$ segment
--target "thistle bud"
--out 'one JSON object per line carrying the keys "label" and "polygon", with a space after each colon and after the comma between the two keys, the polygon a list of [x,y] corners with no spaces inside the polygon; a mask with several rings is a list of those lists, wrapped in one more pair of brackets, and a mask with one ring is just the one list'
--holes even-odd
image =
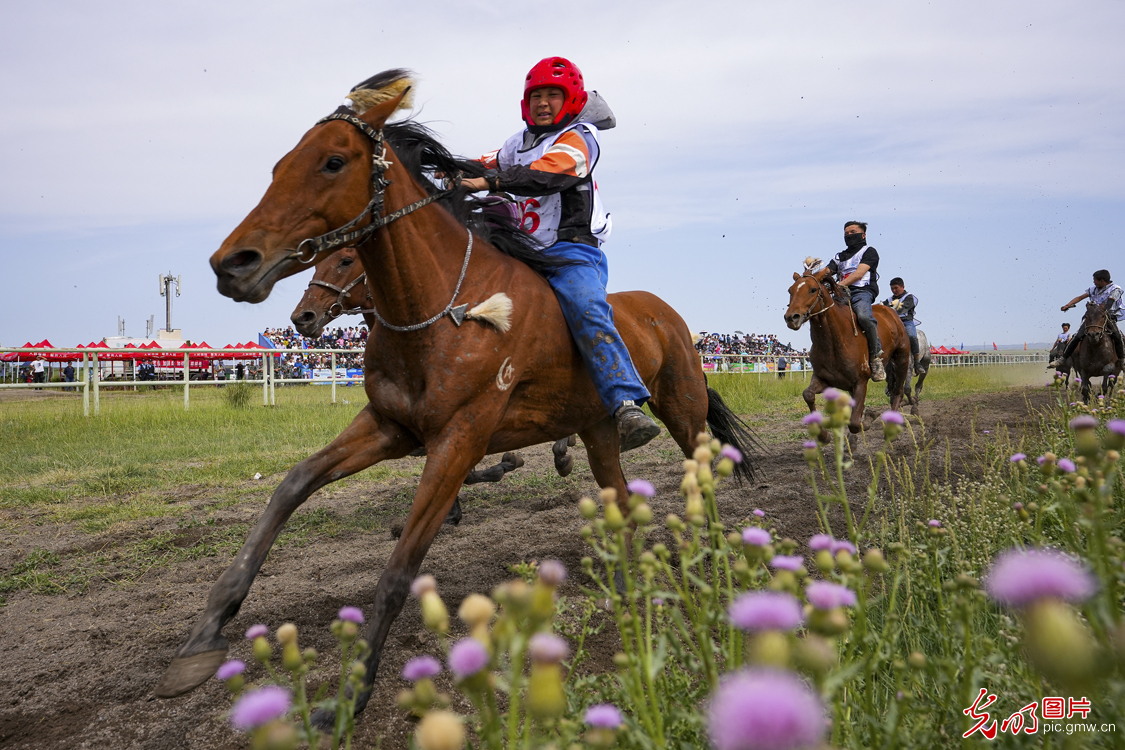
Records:
{"label": "thistle bud", "polygon": [[622,669],[627,668],[629,664],[629,657],[623,652],[616,652],[613,657],[613,662],[615,666]]}
{"label": "thistle bud", "polygon": [[283,668],[291,672],[298,672],[304,665],[304,661],[300,651],[295,640],[284,644],[282,648],[282,664]]}
{"label": "thistle bud", "polygon": [[818,570],[822,573],[827,574],[835,569],[835,560],[829,550],[825,549],[821,549],[816,554],[814,558],[814,562]]}
{"label": "thistle bud", "polygon": [[447,609],[439,594],[434,590],[428,590],[421,597],[422,620],[427,628],[437,633],[447,633],[449,626]]}
{"label": "thistle bud", "polygon": [[714,482],[714,478],[711,469],[709,465],[701,465],[697,475],[698,480],[701,487],[713,486]]}
{"label": "thistle bud", "polygon": [[709,466],[710,463],[713,457],[710,447],[706,445],[702,445],[695,449],[692,457],[699,465],[699,469],[702,470],[704,466]]}
{"label": "thistle bud", "polygon": [[874,572],[881,573],[888,571],[889,567],[881,551],[873,548],[867,551],[863,558],[863,566],[867,569]]}
{"label": "thistle bud", "polygon": [[1080,685],[1096,671],[1096,648],[1088,629],[1079,619],[1073,608],[1056,600],[1042,599],[1029,606],[1025,621],[1026,635],[1024,643],[1030,661],[1047,679],[1068,686]]}
{"label": "thistle bud", "polygon": [[255,660],[263,664],[267,664],[272,657],[272,649],[267,639],[263,636],[259,636],[254,639],[252,649],[253,656]]}
{"label": "thistle bud", "polygon": [[594,520],[598,515],[598,508],[596,503],[589,497],[584,497],[580,499],[578,506],[580,513],[585,520]]}
{"label": "thistle bud", "polygon": [[717,463],[716,472],[722,477],[728,477],[732,475],[734,470],[735,464],[730,458],[724,457]]}
{"label": "thistle bud", "polygon": [[696,445],[702,447],[709,446],[711,442],[712,438],[708,433],[702,431],[697,434],[695,440]]}
{"label": "thistle bud", "polygon": [[298,635],[297,627],[291,623],[287,623],[279,627],[276,634],[278,642],[284,645],[291,643],[296,644]]}
{"label": "thistle bud", "polygon": [[639,526],[645,526],[651,523],[653,514],[651,507],[647,504],[642,502],[632,511],[631,516],[632,520]]}
{"label": "thistle bud", "polygon": [[685,474],[680,487],[681,494],[687,496],[699,492],[700,484],[697,475],[694,473]]}
{"label": "thistle bud", "polygon": [[823,675],[836,666],[838,659],[836,649],[831,640],[814,634],[810,634],[798,642],[795,655],[795,660],[798,666],[810,673],[816,675]]}
{"label": "thistle bud", "polygon": [[550,663],[532,662],[528,686],[527,701],[528,709],[532,715],[540,719],[561,717],[566,708],[567,702],[563,687],[561,668],[558,663]]}
{"label": "thistle bud", "polygon": [[612,531],[618,531],[624,528],[626,524],[625,519],[619,507],[615,501],[605,503],[605,522],[607,527]]}
{"label": "thistle bud", "polygon": [[462,601],[458,611],[458,617],[471,628],[483,623],[487,625],[491,620],[496,610],[496,604],[488,597],[478,594],[471,594]]}
{"label": "thistle bud", "polygon": [[265,750],[292,750],[297,747],[298,738],[295,727],[284,721],[278,720],[269,723],[255,731],[251,748]]}
{"label": "thistle bud", "polygon": [[907,663],[912,669],[919,670],[925,669],[927,665],[927,658],[925,654],[921,652],[915,651],[910,654],[907,659]]}
{"label": "thistle bud", "polygon": [[788,638],[785,634],[777,631],[767,630],[755,636],[751,645],[751,656],[754,662],[758,665],[783,669],[789,667],[790,655],[790,646]]}
{"label": "thistle bud", "polygon": [[686,528],[682,520],[676,514],[668,514],[666,518],[666,527],[672,531],[682,531]]}
{"label": "thistle bud", "polygon": [[827,636],[837,635],[847,631],[849,624],[847,614],[840,606],[829,610],[814,609],[809,613],[807,619],[808,629],[812,632]]}
{"label": "thistle bud", "polygon": [[710,449],[713,455],[719,455],[722,449],[722,443],[717,439],[712,438],[709,443]]}
{"label": "thistle bud", "polygon": [[358,635],[358,626],[356,623],[349,621],[345,621],[341,624],[340,631],[340,639],[346,642],[352,642]]}
{"label": "thistle bud", "polygon": [[607,487],[600,490],[599,495],[600,500],[605,504],[613,503],[617,503],[617,491],[612,487]]}
{"label": "thistle bud", "polygon": [[443,710],[437,710],[428,712],[420,721],[415,732],[415,742],[420,750],[462,750],[466,740],[466,732],[461,717],[449,711]]}
{"label": "thistle bud", "polygon": [[699,463],[692,459],[685,459],[682,464],[683,470],[685,474],[697,474],[699,467]]}

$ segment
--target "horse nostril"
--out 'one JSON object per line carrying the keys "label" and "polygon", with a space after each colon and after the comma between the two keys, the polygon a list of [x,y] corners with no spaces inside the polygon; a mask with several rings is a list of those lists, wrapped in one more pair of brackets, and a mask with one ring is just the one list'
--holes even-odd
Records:
{"label": "horse nostril", "polygon": [[305,310],[294,314],[291,318],[291,321],[296,325],[308,325],[315,322],[316,316],[314,312],[310,310]]}
{"label": "horse nostril", "polygon": [[262,252],[250,248],[231,253],[220,262],[220,268],[227,273],[236,276],[242,276],[250,274],[260,266],[262,261]]}

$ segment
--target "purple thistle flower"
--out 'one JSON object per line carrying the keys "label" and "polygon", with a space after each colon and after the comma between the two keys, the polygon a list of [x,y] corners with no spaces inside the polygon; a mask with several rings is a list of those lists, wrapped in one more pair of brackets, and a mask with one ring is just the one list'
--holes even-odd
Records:
{"label": "purple thistle flower", "polygon": [[846,550],[852,555],[857,555],[857,548],[847,540],[833,540],[830,547],[830,553],[834,555],[842,550]]}
{"label": "purple thistle flower", "polygon": [[245,637],[249,640],[253,640],[259,637],[263,637],[268,635],[269,631],[268,627],[264,624],[255,624],[246,631]]}
{"label": "purple thistle flower", "polygon": [[984,430],[982,433],[987,435],[992,433],[991,432],[990,430]]}
{"label": "purple thistle flower", "polygon": [[743,459],[743,454],[736,447],[729,445],[725,445],[721,448],[720,455],[730,459],[737,464],[741,463]]}
{"label": "purple thistle flower", "polygon": [[716,750],[785,750],[818,746],[826,733],[828,723],[824,707],[815,693],[793,673],[770,669],[751,669],[734,673],[723,680],[711,702],[708,721],[711,740]]}
{"label": "purple thistle flower", "polygon": [[768,531],[757,527],[748,527],[742,531],[742,539],[745,544],[761,547],[770,544],[772,538]]}
{"label": "purple thistle flower", "polygon": [[237,700],[232,709],[230,719],[232,726],[240,731],[247,731],[285,715],[290,708],[291,700],[289,691],[277,686],[270,685],[245,693]]}
{"label": "purple thistle flower", "polygon": [[857,598],[855,592],[843,585],[824,581],[813,581],[806,586],[806,599],[815,609],[828,610],[843,606],[851,607],[857,605]]}
{"label": "purple thistle flower", "polygon": [[823,391],[823,396],[826,400],[831,401],[835,401],[839,399],[842,395],[840,391],[835,388],[829,387]]}
{"label": "purple thistle flower", "polygon": [[434,657],[427,655],[423,655],[412,658],[405,663],[402,673],[403,679],[413,682],[426,678],[430,678],[435,676],[440,673],[442,669],[439,661]]}
{"label": "purple thistle flower", "polygon": [[240,660],[229,660],[221,665],[217,671],[215,676],[217,680],[225,681],[242,673],[246,669],[246,664]]}
{"label": "purple thistle flower", "polygon": [[561,561],[552,559],[542,561],[538,567],[538,576],[547,586],[558,586],[567,578],[567,572],[565,566]]}
{"label": "purple thistle flower", "polygon": [[1081,563],[1052,548],[1038,549],[1009,549],[998,556],[985,580],[985,587],[990,597],[999,603],[1015,607],[1026,606],[1041,598],[1055,598],[1078,604],[1095,594],[1097,586],[1095,578]]}
{"label": "purple thistle flower", "polygon": [[1041,466],[1045,463],[1047,459],[1045,455],[1040,455],[1036,460],[1037,464]]}
{"label": "purple thistle flower", "polygon": [[448,657],[448,663],[451,670],[458,678],[465,678],[476,674],[488,664],[490,657],[484,645],[472,638],[466,638],[457,642],[450,650]]}
{"label": "purple thistle flower", "polygon": [[569,647],[565,639],[555,634],[542,632],[533,635],[529,641],[529,653],[533,661],[540,663],[559,663],[569,655]]}
{"label": "purple thistle flower", "polygon": [[739,629],[750,631],[775,630],[792,630],[800,627],[804,620],[800,603],[792,594],[782,592],[760,591],[743,594],[734,601],[729,610],[730,621]]}
{"label": "purple thistle flower", "polygon": [[362,612],[359,608],[352,606],[345,606],[338,611],[338,619],[351,622],[358,624],[364,623],[364,617]]}
{"label": "purple thistle flower", "polygon": [[766,515],[765,512],[760,509],[754,509],[752,514],[760,518],[764,517]]}
{"label": "purple thistle flower", "polygon": [[1022,502],[1016,501],[1018,502],[1013,503],[1013,509],[1017,511],[1021,510],[1024,506]]}
{"label": "purple thistle flower", "polygon": [[806,425],[813,424],[821,424],[823,421],[823,415],[818,411],[814,411],[802,417],[802,424]]}
{"label": "purple thistle flower", "polygon": [[652,604],[655,606],[661,606],[664,604],[664,600],[662,598],[658,597],[654,597],[652,600]]}
{"label": "purple thistle flower", "polygon": [[1070,421],[1069,425],[1072,430],[1087,429],[1095,429],[1099,423],[1095,417],[1088,415],[1081,415],[1074,418]]}
{"label": "purple thistle flower", "polygon": [[886,411],[881,416],[882,421],[886,424],[905,425],[905,420],[902,414],[896,411]]}
{"label": "purple thistle flower", "polygon": [[940,528],[942,525],[940,520],[934,519],[928,520],[928,525],[932,528]]}
{"label": "purple thistle flower", "polygon": [[1077,468],[1073,461],[1067,458],[1060,458],[1057,463],[1058,468],[1062,469],[1064,472],[1071,473],[1075,472]]}
{"label": "purple thistle flower", "polygon": [[[1077,405],[1077,402],[1071,402],[1069,405],[1069,406],[1074,407]],[[1080,379],[1079,380],[1080,382]]]}
{"label": "purple thistle flower", "polygon": [[849,406],[854,409],[857,403],[855,399],[853,398],[849,398]]}
{"label": "purple thistle flower", "polygon": [[803,561],[803,556],[797,555],[790,556],[782,555],[776,555],[770,562],[770,566],[776,569],[785,570],[796,572],[801,568]]}
{"label": "purple thistle flower", "polygon": [[1027,458],[1026,454],[1020,452],[1012,455],[1009,459],[1011,463],[1017,463],[1023,461]]}
{"label": "purple thistle flower", "polygon": [[650,499],[656,496],[656,491],[651,482],[643,479],[634,479],[628,483],[627,490],[632,494],[636,494]]}
{"label": "purple thistle flower", "polygon": [[809,543],[810,549],[814,551],[829,550],[833,547],[834,540],[829,534],[817,534],[810,538]]}
{"label": "purple thistle flower", "polygon": [[610,704],[596,704],[588,708],[585,714],[584,719],[585,723],[591,727],[609,729],[618,729],[623,723],[623,717],[619,710],[614,706]]}
{"label": "purple thistle flower", "polygon": [[411,592],[415,597],[420,599],[424,594],[432,591],[436,591],[436,579],[431,575],[427,574],[416,577],[411,585]]}
{"label": "purple thistle flower", "polygon": [[815,449],[818,447],[816,441],[807,440],[803,442],[803,447],[806,449]]}
{"label": "purple thistle flower", "polygon": [[1108,430],[1119,435],[1125,436],[1125,420],[1115,419],[1108,422],[1106,426]]}

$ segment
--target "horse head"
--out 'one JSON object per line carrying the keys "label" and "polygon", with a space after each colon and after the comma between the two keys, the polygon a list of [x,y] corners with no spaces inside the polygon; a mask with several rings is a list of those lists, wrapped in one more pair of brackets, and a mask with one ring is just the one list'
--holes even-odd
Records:
{"label": "horse head", "polygon": [[[275,165],[271,182],[260,202],[228,237],[210,259],[220,293],[237,301],[260,302],[268,297],[276,281],[306,269],[297,251],[302,242],[339,228],[363,212],[372,196],[373,141],[353,125],[339,120],[322,121],[306,132],[297,145]],[[405,104],[410,82],[403,70],[385,72],[357,87],[349,97],[356,103],[354,108],[342,107],[338,112],[356,116],[377,132],[394,112]],[[388,98],[364,110],[357,98],[381,93]],[[363,104],[374,101],[368,96]]]}
{"label": "horse head", "polygon": [[319,264],[313,278],[291,316],[295,328],[301,335],[314,339],[319,338],[327,324],[342,315],[351,314],[371,305],[371,295],[366,282],[366,276],[355,247],[346,247],[334,254],[331,260]]}
{"label": "horse head", "polygon": [[1092,341],[1099,341],[1104,333],[1109,319],[1109,307],[1112,302],[1108,300],[1102,304],[1098,304],[1091,301],[1086,304],[1086,311],[1083,318],[1083,325],[1086,335],[1090,337]]}
{"label": "horse head", "polygon": [[804,273],[793,273],[794,282],[789,289],[790,302],[784,316],[786,324],[791,330],[797,330],[808,320],[832,307],[833,303],[831,297],[833,285],[827,268],[819,269],[819,259],[806,259]]}

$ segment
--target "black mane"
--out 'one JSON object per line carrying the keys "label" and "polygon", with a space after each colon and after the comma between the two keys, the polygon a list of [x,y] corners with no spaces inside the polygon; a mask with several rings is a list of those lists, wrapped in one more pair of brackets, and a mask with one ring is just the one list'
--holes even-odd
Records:
{"label": "black mane", "polygon": [[[525,263],[538,273],[545,276],[561,266],[569,265],[570,261],[553,258],[544,254],[542,244],[526,231],[514,220],[476,210],[481,205],[468,191],[458,188],[438,201],[460,222],[480,237],[488,241],[501,252]],[[482,176],[486,170],[481,163],[453,156],[438,140],[435,134],[425,126],[413,121],[408,120],[386,125],[384,129],[385,137],[400,162],[430,195],[441,191],[431,181],[427,173],[440,172],[449,176],[464,173],[470,176]]]}

